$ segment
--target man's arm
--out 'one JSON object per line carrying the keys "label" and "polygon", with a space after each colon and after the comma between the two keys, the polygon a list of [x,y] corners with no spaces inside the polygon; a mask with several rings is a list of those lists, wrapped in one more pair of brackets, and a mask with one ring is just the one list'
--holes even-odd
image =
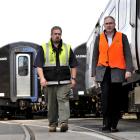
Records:
{"label": "man's arm", "polygon": [[127,36],[124,34],[123,35],[122,39],[123,43],[123,48],[124,48],[123,52],[124,50],[124,55],[126,64],[126,68],[125,79],[129,78],[130,76],[131,78],[131,74],[133,70],[132,56],[131,52],[130,47]]}
{"label": "man's arm", "polygon": [[72,50],[71,48],[70,51],[70,56],[69,63],[71,70],[71,83],[73,88],[76,84],[77,68],[76,67],[78,66],[78,62],[75,55]]}
{"label": "man's arm", "polygon": [[40,47],[37,54],[34,64],[34,67],[37,68],[37,72],[39,76],[40,80],[40,85],[42,86],[46,86],[47,83],[45,78],[44,77],[43,71],[44,57],[44,52],[41,46]]}
{"label": "man's arm", "polygon": [[77,68],[71,68],[71,83],[73,88],[76,84],[76,78],[77,72]]}
{"label": "man's arm", "polygon": [[45,78],[43,73],[43,69],[39,67],[37,67],[37,71],[40,79],[40,85],[44,87],[45,86],[47,85],[47,82]]}

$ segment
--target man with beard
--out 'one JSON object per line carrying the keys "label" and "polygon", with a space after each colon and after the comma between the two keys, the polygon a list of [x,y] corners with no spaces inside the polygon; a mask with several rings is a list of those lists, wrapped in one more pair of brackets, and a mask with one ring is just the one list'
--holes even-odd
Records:
{"label": "man with beard", "polygon": [[51,38],[49,42],[42,45],[42,46],[38,52],[35,62],[35,67],[37,67],[37,71],[40,79],[40,83],[43,88],[46,95],[47,95],[48,101],[48,110],[49,130],[51,132],[56,132],[56,128],[59,124],[60,126],[60,131],[65,133],[68,129],[68,120],[70,116],[69,97],[70,92],[72,87],[73,88],[76,84],[76,75],[77,71],[76,67],[77,65],[77,61],[75,56],[72,50],[70,45],[64,43],[61,38],[62,33],[62,29],[58,26],[54,26],[51,30]]}

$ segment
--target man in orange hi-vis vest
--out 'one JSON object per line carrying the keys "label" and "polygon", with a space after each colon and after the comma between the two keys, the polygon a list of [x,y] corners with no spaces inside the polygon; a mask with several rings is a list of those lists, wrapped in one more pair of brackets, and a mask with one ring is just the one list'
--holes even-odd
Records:
{"label": "man in orange hi-vis vest", "polygon": [[132,57],[128,40],[126,35],[120,32],[117,32],[115,28],[115,20],[112,16],[108,16],[104,18],[104,26],[105,30],[98,36],[97,37],[94,46],[92,66],[93,70],[93,77],[94,75],[96,82],[100,82],[101,88],[101,98],[102,106],[103,120],[103,124],[102,131],[105,132],[118,132],[117,125],[120,118],[121,114],[120,115],[121,107],[120,100],[122,96],[122,83],[131,76],[131,74],[133,70]]}

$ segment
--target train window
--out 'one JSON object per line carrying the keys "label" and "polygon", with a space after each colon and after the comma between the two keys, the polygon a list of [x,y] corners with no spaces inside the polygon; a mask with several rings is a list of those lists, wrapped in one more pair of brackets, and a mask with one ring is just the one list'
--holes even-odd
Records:
{"label": "train window", "polygon": [[124,26],[125,26],[127,13],[127,0],[119,0],[119,6],[118,4],[119,9],[118,20],[119,18],[118,22],[118,26],[120,31]]}
{"label": "train window", "polygon": [[19,56],[18,59],[18,74],[21,76],[27,76],[28,74],[28,57],[26,56]]}

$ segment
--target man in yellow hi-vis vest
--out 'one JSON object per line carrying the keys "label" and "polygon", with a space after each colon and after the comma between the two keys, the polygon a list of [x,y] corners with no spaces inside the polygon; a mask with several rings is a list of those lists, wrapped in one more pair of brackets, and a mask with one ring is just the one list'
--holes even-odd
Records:
{"label": "man in yellow hi-vis vest", "polygon": [[70,116],[69,97],[69,95],[71,88],[75,86],[76,82],[76,75],[77,71],[76,67],[78,64],[75,56],[72,50],[70,45],[63,43],[62,38],[61,40],[62,30],[59,26],[53,26],[51,30],[51,38],[49,42],[42,45],[43,46],[39,49],[35,62],[35,67],[37,67],[37,71],[40,79],[40,83],[47,93],[48,99],[48,110],[49,130],[51,132],[55,132],[58,125],[60,122],[60,131],[65,133],[68,129],[68,120]]}

